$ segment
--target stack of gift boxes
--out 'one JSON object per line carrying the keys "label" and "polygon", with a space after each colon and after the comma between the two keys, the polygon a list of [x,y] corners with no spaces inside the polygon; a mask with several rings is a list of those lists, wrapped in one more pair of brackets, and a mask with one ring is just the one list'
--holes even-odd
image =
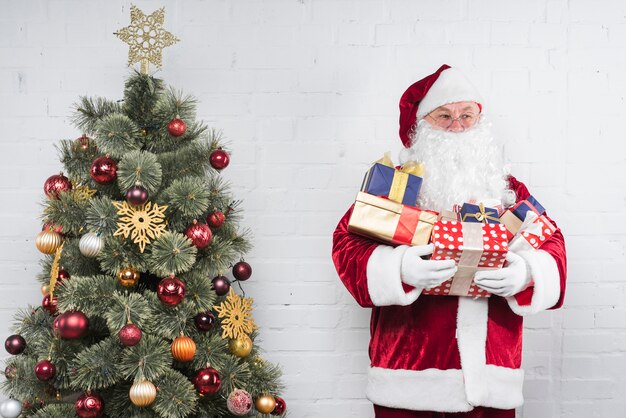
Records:
{"label": "stack of gift boxes", "polygon": [[396,169],[386,154],[371,167],[366,174],[361,189],[358,193],[348,227],[350,232],[392,245],[424,245],[432,242],[434,248],[431,258],[435,260],[455,260],[458,268],[455,276],[436,287],[422,290],[422,294],[482,297],[488,297],[489,293],[475,286],[473,282],[474,274],[480,270],[501,268],[504,264],[508,250],[537,250],[555,231],[554,225],[544,216],[545,209],[531,196],[506,210],[486,207],[481,203],[464,203],[457,211],[445,210],[440,213],[415,206],[422,182],[423,166],[412,162]]}

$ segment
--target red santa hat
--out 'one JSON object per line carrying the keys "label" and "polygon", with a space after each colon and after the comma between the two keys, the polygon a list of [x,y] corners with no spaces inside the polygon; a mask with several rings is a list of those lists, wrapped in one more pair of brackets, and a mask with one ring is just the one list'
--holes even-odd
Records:
{"label": "red santa hat", "polygon": [[417,120],[421,119],[438,107],[446,104],[465,101],[472,101],[477,103],[482,111],[482,98],[474,86],[461,71],[444,64],[435,72],[416,82],[407,89],[400,99],[400,126],[399,135],[404,146],[408,148],[411,144],[410,134]]}

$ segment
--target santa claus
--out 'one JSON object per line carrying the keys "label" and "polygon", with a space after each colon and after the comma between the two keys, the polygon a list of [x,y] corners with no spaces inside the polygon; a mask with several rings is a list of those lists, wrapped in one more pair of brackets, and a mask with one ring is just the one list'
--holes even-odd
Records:
{"label": "santa claus", "polygon": [[[347,232],[352,206],[340,221],[334,233],[332,257],[340,278],[360,306],[372,308],[369,352],[371,363],[368,373],[367,397],[373,402],[376,418],[459,417],[515,417],[515,409],[523,404],[522,388],[524,373],[521,368],[523,316],[562,306],[566,277],[566,255],[563,237],[559,229],[537,250],[509,251],[504,268],[478,272],[474,277],[475,284],[493,295],[488,298],[424,295],[422,290],[437,286],[454,275],[456,268],[453,260],[428,260],[433,246],[384,245]],[[475,88],[458,69],[443,65],[437,71],[409,87],[400,100],[400,137],[405,148],[401,153],[401,160],[422,162],[426,166],[418,207],[440,211],[467,202],[483,202],[487,207],[501,206],[505,208],[529,197],[526,186],[510,174],[503,159],[501,146],[493,137],[490,124],[483,113],[483,102]]]}

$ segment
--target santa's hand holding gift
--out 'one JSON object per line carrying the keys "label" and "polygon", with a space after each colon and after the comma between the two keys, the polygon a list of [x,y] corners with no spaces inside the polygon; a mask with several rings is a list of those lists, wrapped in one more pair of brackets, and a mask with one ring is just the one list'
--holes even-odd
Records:
{"label": "santa's hand holding gift", "polygon": [[[477,269],[469,279],[471,285],[490,293],[490,297],[481,298],[429,295],[430,291],[460,273],[463,268],[452,260],[430,258],[433,253],[433,244],[411,246],[380,242],[349,232],[348,227],[354,204],[340,220],[333,237],[333,260],[340,278],[360,306],[372,308],[370,352],[371,366],[368,372],[367,397],[373,402],[377,418],[404,418],[431,417],[432,412],[451,413],[456,417],[515,417],[514,408],[523,404],[522,389],[524,374],[520,368],[523,316],[562,306],[566,276],[566,257],[563,236],[553,220],[544,213],[540,217],[552,227],[550,234],[542,234],[542,245],[510,245],[502,268]],[[401,153],[401,162],[415,161],[426,166],[416,208],[444,213],[449,220],[453,210],[468,202],[504,211],[529,198],[527,187],[510,174],[503,159],[501,146],[493,137],[490,124],[483,112],[483,101],[475,88],[459,70],[444,65],[434,73],[410,86],[400,100],[400,137],[405,148]],[[511,233],[510,218],[504,226],[497,225],[503,235],[531,241],[537,232],[536,226]],[[465,224],[473,231],[482,224]]]}

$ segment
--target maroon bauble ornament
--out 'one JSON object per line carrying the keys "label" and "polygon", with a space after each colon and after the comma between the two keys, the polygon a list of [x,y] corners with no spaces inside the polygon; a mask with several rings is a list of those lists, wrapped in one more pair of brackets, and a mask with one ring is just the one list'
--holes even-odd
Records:
{"label": "maroon bauble ornament", "polygon": [[89,326],[89,321],[86,315],[80,311],[76,311],[72,312],[66,312],[61,315],[54,321],[57,325],[59,335],[64,339],[77,339],[83,337],[87,331]]}
{"label": "maroon bauble ornament", "polygon": [[22,353],[26,347],[26,341],[22,336],[18,335],[10,335],[5,341],[5,348],[7,352],[13,355],[17,355]]}
{"label": "maroon bauble ornament", "polygon": [[75,410],[77,415],[81,418],[96,418],[100,417],[104,409],[104,405],[103,401],[101,397],[95,393],[85,393],[76,400],[75,405]]}
{"label": "maroon bauble ornament", "polygon": [[210,244],[212,240],[212,233],[210,229],[207,225],[202,223],[198,223],[197,220],[194,220],[192,225],[187,228],[185,235],[192,241],[193,245],[200,249],[206,248]]}
{"label": "maroon bauble ornament", "polygon": [[212,285],[214,290],[218,296],[223,296],[227,294],[231,287],[230,282],[225,276],[220,275],[212,279]]}
{"label": "maroon bauble ornament", "polygon": [[57,284],[59,284],[66,280],[70,278],[70,274],[65,270],[62,268],[60,268],[58,272],[57,279]]}
{"label": "maroon bauble ornament", "polygon": [[157,295],[161,302],[167,305],[173,306],[177,305],[184,299],[185,295],[185,284],[181,280],[176,277],[172,276],[162,279],[159,283],[157,289]]}
{"label": "maroon bauble ornament", "polygon": [[196,375],[193,380],[194,386],[201,396],[208,395],[212,395],[218,392],[220,388],[221,384],[221,378],[217,370],[211,367],[207,367],[198,371]]}
{"label": "maroon bauble ornament", "polygon": [[66,192],[72,189],[72,185],[69,179],[62,174],[64,173],[59,173],[61,174],[51,176],[45,181],[44,186],[44,191],[48,198],[53,199],[58,199],[59,193]]}
{"label": "maroon bauble ornament", "polygon": [[16,377],[17,375],[17,367],[13,365],[9,365],[5,368],[5,372],[4,373],[6,378],[8,379],[12,379]]}
{"label": "maroon bauble ornament", "polygon": [[250,278],[252,273],[252,269],[250,265],[246,262],[242,260],[242,261],[238,262],[234,265],[232,269],[232,273],[235,278],[240,281],[245,281]]}
{"label": "maroon bauble ornament", "polygon": [[135,185],[128,189],[126,193],[126,199],[130,205],[138,206],[142,205],[147,202],[149,197],[147,189],[140,185]]}
{"label": "maroon bauble ornament", "polygon": [[221,170],[227,167],[229,163],[230,159],[229,154],[221,148],[219,148],[210,153],[210,163],[213,168],[217,170]]}
{"label": "maroon bauble ornament", "polygon": [[93,161],[90,171],[91,178],[95,181],[100,184],[108,184],[114,182],[117,178],[117,163],[107,155],[98,158]]}
{"label": "maroon bauble ornament", "polygon": [[137,345],[140,341],[142,337],[142,332],[140,328],[136,325],[131,323],[126,325],[122,327],[118,333],[118,337],[122,345],[127,347],[131,347]]}
{"label": "maroon bauble ornament", "polygon": [[47,381],[51,379],[55,376],[56,372],[56,368],[54,364],[49,360],[40,360],[36,365],[34,369],[35,374],[38,380],[43,381]]}
{"label": "maroon bauble ornament", "polygon": [[215,211],[207,216],[207,223],[210,227],[214,228],[218,228],[222,226],[225,221],[225,215],[220,211]]}
{"label": "maroon bauble ornament", "polygon": [[48,293],[43,299],[42,303],[42,307],[52,315],[55,315],[57,312],[57,307],[58,301],[57,297],[52,297],[52,299]]}
{"label": "maroon bauble ornament", "polygon": [[215,316],[210,312],[201,312],[194,317],[194,322],[197,328],[201,331],[208,331],[212,330],[215,324]]}
{"label": "maroon bauble ornament", "polygon": [[286,411],[286,403],[284,399],[280,397],[277,396],[275,397],[276,405],[274,409],[271,413],[271,414],[276,416],[281,415]]}
{"label": "maroon bauble ornament", "polygon": [[74,143],[75,147],[76,150],[83,151],[83,152],[88,150],[90,146],[91,141],[89,137],[87,135],[83,134],[82,136],[76,139]]}
{"label": "maroon bauble ornament", "polygon": [[179,137],[183,135],[186,131],[187,127],[185,122],[177,115],[175,119],[173,119],[168,123],[167,128],[169,134],[175,137]]}

